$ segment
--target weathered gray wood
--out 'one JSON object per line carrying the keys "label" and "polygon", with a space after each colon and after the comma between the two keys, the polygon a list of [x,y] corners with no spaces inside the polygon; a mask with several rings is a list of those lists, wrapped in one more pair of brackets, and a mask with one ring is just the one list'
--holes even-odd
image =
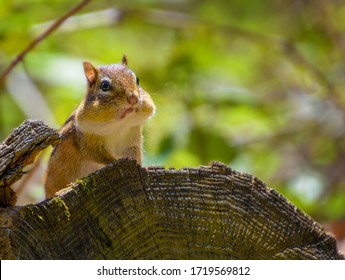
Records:
{"label": "weathered gray wood", "polygon": [[14,191],[9,187],[23,176],[23,167],[32,163],[39,152],[50,145],[54,145],[59,139],[59,134],[54,129],[50,128],[41,121],[26,120],[7,137],[0,145],[0,206],[16,205],[16,197]]}
{"label": "weathered gray wood", "polygon": [[143,168],[134,161],[120,160],[77,182],[72,186],[53,198],[34,205],[19,207],[0,208],[0,259],[7,259],[345,259],[338,253],[335,239],[324,231],[320,225],[254,176],[237,172],[220,163],[194,169],[190,168],[178,170],[157,167]]}

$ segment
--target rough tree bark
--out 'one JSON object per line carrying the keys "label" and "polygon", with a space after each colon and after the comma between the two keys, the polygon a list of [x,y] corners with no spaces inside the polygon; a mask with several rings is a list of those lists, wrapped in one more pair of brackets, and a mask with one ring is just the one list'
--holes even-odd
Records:
{"label": "rough tree bark", "polygon": [[16,196],[14,191],[9,187],[24,175],[23,168],[32,163],[39,152],[50,145],[54,145],[59,139],[59,134],[53,129],[39,121],[26,120],[23,124],[12,132],[0,145],[0,207],[9,206],[14,206],[16,202]]}
{"label": "rough tree bark", "polygon": [[[34,205],[0,208],[0,258],[5,259],[341,259],[345,258],[337,250],[335,239],[324,231],[320,225],[254,176],[237,172],[220,163],[194,169],[190,168],[178,170],[155,167],[144,168],[137,165],[135,161],[120,160],[76,182],[53,198]],[[39,122],[40,127],[48,128]]]}

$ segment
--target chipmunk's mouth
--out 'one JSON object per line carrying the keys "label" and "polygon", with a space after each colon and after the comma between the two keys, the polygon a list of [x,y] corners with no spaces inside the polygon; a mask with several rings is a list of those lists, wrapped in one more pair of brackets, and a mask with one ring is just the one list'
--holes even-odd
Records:
{"label": "chipmunk's mouth", "polygon": [[135,111],[135,108],[127,108],[129,109],[125,109],[120,116],[120,119],[124,119],[128,114],[130,114]]}

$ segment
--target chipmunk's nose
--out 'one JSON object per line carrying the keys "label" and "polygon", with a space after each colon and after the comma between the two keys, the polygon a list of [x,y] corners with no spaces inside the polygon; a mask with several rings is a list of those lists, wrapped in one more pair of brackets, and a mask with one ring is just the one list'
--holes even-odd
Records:
{"label": "chipmunk's nose", "polygon": [[134,94],[130,94],[132,95],[127,96],[127,100],[129,104],[134,105],[137,103],[138,103],[138,97]]}

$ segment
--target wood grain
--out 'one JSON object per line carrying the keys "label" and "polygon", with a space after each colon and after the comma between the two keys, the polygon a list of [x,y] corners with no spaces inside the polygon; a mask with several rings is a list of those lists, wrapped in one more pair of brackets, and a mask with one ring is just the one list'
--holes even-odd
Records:
{"label": "wood grain", "polygon": [[12,185],[24,175],[23,168],[33,162],[38,153],[48,146],[53,145],[59,140],[59,134],[54,129],[50,128],[41,121],[26,120],[7,137],[0,145],[0,206],[4,207],[9,206],[14,206],[16,202],[16,197],[15,193],[11,188]]}
{"label": "wood grain", "polygon": [[[235,171],[220,162],[198,168],[187,168],[179,170],[154,167],[145,168],[137,165],[135,161],[119,160],[88,176],[77,181],[54,197],[37,204],[18,207],[0,208],[0,259],[7,259],[345,259],[338,251],[335,239],[324,231],[321,225],[292,204],[284,197],[254,176]],[[0,190],[10,189],[10,185],[21,176],[23,167],[32,162],[38,151],[58,141],[58,134],[40,121],[26,121],[5,140],[0,147]]]}

